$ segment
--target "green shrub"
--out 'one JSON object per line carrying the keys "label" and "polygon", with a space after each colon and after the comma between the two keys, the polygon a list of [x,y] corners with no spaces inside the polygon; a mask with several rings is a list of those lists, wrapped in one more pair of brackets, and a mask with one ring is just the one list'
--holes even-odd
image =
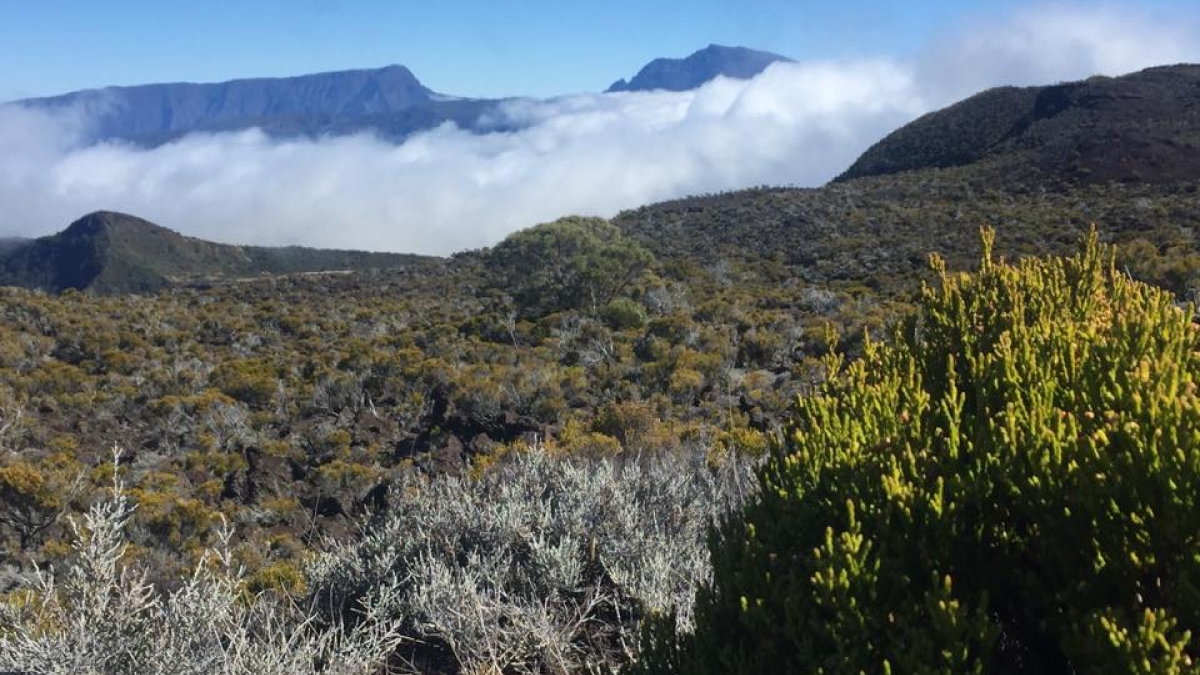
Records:
{"label": "green shrub", "polygon": [[653,264],[653,256],[639,244],[623,237],[619,229],[601,218],[569,217],[513,233],[488,254],[487,264],[499,277],[501,283],[517,302],[520,316],[535,317],[570,309],[584,309],[594,312],[622,294]]}
{"label": "green shrub", "polygon": [[645,309],[637,302],[628,298],[617,298],[605,305],[600,312],[600,317],[607,326],[614,330],[639,329],[645,326],[647,319]]}
{"label": "green shrub", "polygon": [[1109,250],[1092,239],[1075,258],[1030,259],[1015,266],[991,261],[992,233],[985,233],[983,262],[978,275],[952,274],[935,258],[942,288],[923,291],[921,312],[899,329],[892,344],[867,343],[864,356],[826,384],[821,394],[798,402],[786,440],[760,472],[761,490],[739,517],[726,520],[711,537],[714,578],[697,596],[695,632],[672,640],[667,618],[646,629],[642,673],[1192,673],[1200,651],[1194,636],[1200,625],[1200,421],[1198,329],[1168,294],[1116,273]]}
{"label": "green shrub", "polygon": [[210,382],[223,393],[235,399],[251,405],[262,406],[270,404],[278,386],[278,378],[275,369],[268,363],[260,359],[244,358],[221,363],[213,371]]}

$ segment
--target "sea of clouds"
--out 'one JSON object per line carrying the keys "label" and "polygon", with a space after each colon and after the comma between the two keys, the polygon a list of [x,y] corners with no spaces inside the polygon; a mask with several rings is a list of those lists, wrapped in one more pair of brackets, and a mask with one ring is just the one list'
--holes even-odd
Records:
{"label": "sea of clouds", "polygon": [[88,120],[76,111],[36,112],[15,106],[0,107],[0,235],[36,236],[56,231],[87,211],[106,209],[130,212],[193,236],[233,243],[371,249],[439,254],[490,245],[517,229],[568,214],[611,215],[652,201],[760,185],[819,186],[841,172],[864,150],[895,127],[990,86],[1044,84],[1101,74],[1118,75],[1154,65],[1200,61],[1200,41],[1195,22],[1156,18],[1128,5],[1043,4],[970,18],[932,37],[917,54],[779,63],[750,81],[718,79],[694,91],[574,95],[555,99],[513,101],[496,112],[500,126],[522,130],[479,134],[444,125],[396,145],[367,134],[314,140],[273,140],[258,131],[191,135],[150,150],[117,143],[85,145]]}

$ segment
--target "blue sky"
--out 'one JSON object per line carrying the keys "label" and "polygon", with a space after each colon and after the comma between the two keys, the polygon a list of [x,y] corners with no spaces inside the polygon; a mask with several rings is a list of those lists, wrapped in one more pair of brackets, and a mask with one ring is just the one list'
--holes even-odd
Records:
{"label": "blue sky", "polygon": [[[629,76],[655,56],[681,56],[713,42],[771,50],[800,59],[909,55],[933,34],[988,15],[1031,3],[925,0],[842,2],[799,0],[694,0],[687,2],[650,2],[646,0],[579,0],[544,2],[513,0],[396,1],[270,0],[167,2],[159,0],[0,0],[0,101],[105,85],[171,81],[211,81],[254,76],[275,76],[399,63],[409,66],[429,87],[448,93],[475,96],[525,95],[546,96],[603,89],[614,79]],[[1187,11],[1193,2],[1180,0],[1148,0],[1137,5],[1163,16]]]}

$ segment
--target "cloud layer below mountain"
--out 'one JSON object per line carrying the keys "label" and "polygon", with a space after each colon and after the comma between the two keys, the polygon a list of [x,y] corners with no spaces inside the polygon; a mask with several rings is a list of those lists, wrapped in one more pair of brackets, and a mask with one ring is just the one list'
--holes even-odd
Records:
{"label": "cloud layer below mountain", "polygon": [[256,131],[192,135],[150,150],[116,144],[80,145],[88,119],[68,111],[48,115],[10,106],[0,111],[0,233],[31,236],[53,232],[85,212],[98,209],[126,210],[194,236],[235,243],[288,244],[443,254],[492,244],[516,229],[570,213],[604,215],[657,200],[766,184],[816,186],[836,175],[873,142],[910,119],[988,87],[1004,84],[1041,84],[1099,74],[1120,74],[1153,65],[1200,60],[1196,23],[1160,20],[1129,7],[1055,4],[1024,7],[1002,16],[977,16],[936,36],[912,58],[882,57],[777,64],[749,82],[719,79],[695,91],[581,95],[510,103],[496,113],[505,127],[519,123],[521,131],[478,135],[446,125],[393,146],[368,134],[316,140],[275,141]]}

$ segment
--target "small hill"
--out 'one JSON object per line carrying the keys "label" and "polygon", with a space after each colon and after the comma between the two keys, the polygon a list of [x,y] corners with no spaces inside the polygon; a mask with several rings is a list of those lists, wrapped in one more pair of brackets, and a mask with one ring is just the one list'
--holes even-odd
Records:
{"label": "small hill", "polygon": [[250,247],[227,245],[192,238],[131,215],[102,211],[86,215],[58,234],[18,243],[0,252],[0,285],[17,286],[59,292],[69,289],[81,289],[104,294],[153,292],[168,287],[274,274],[403,267],[430,259],[413,255],[313,249],[298,247]]}
{"label": "small hill", "polygon": [[1158,183],[1193,180],[1200,172],[1200,65],[1178,65],[1153,68],[1117,78],[1100,77],[1049,86],[1021,88],[1007,87],[988,90],[942,110],[925,115],[884,138],[866,151],[837,181],[923,169],[979,165],[991,176],[1029,182],[1135,182]]}
{"label": "small hill", "polygon": [[606,91],[611,92],[660,90],[684,91],[696,88],[719,76],[724,76],[739,79],[749,79],[760,73],[775,62],[792,62],[789,58],[777,54],[740,47],[729,47],[713,44],[682,59],[663,58],[655,59],[645,66],[629,81],[622,79],[612,84]]}

